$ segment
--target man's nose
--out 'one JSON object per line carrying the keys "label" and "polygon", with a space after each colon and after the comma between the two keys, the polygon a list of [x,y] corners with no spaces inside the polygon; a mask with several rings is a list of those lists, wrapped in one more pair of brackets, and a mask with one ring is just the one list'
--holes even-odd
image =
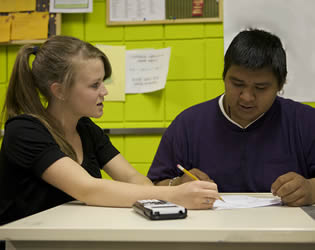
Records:
{"label": "man's nose", "polygon": [[255,90],[254,90],[251,88],[244,88],[241,93],[240,95],[241,99],[247,102],[249,102],[254,101],[256,97]]}

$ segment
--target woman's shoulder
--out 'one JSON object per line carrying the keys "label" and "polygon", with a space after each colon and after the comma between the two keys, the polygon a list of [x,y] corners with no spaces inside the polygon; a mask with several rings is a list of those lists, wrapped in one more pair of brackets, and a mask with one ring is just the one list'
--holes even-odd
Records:
{"label": "woman's shoulder", "polygon": [[39,119],[31,115],[23,114],[19,115],[18,115],[7,120],[5,124],[5,130],[13,128],[13,129],[17,128],[21,129],[24,128],[36,127],[40,127],[45,128],[43,124],[41,123]]}
{"label": "woman's shoulder", "polygon": [[100,136],[102,133],[103,135],[103,129],[101,128],[89,118],[87,117],[83,117],[78,121],[77,128],[80,134],[87,134],[91,136]]}
{"label": "woman's shoulder", "polygon": [[4,133],[3,142],[4,147],[8,148],[10,152],[15,152],[15,154],[20,154],[21,158],[25,152],[33,152],[35,156],[39,150],[46,150],[50,146],[56,146],[56,143],[53,137],[49,131],[39,119],[31,115],[21,114],[23,115],[18,115],[7,120]]}
{"label": "woman's shoulder", "polygon": [[76,125],[80,128],[91,129],[93,129],[91,130],[96,129],[100,127],[94,123],[90,118],[87,117],[83,117],[78,121],[78,125]]}
{"label": "woman's shoulder", "polygon": [[33,116],[24,114],[21,114],[7,120],[5,124],[4,136],[11,141],[19,140],[21,138],[35,140],[35,138],[40,138],[42,139],[51,137],[51,135],[47,128],[42,124],[40,120]]}

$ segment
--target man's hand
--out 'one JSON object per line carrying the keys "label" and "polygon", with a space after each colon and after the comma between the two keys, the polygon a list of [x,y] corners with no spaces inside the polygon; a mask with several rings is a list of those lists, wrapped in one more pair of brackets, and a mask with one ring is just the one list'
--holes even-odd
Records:
{"label": "man's hand", "polygon": [[[192,169],[188,171],[195,176],[200,180],[205,181],[214,182],[208,175],[199,169],[195,168]],[[184,175],[180,177],[180,184],[192,181],[194,180],[189,176],[185,174]]]}
{"label": "man's hand", "polygon": [[[172,179],[166,179],[156,182],[155,181],[155,185],[160,186],[175,186],[188,182],[195,181],[191,177],[185,174],[184,174],[180,177],[176,177]],[[194,175],[200,180],[202,181],[206,181],[214,183],[215,182],[211,179],[210,179],[208,175],[202,171],[196,168],[194,168],[188,171],[190,172]]]}
{"label": "man's hand", "polygon": [[306,179],[302,176],[294,172],[290,172],[277,178],[275,182],[271,185],[271,191],[275,196],[279,196],[284,204],[291,206],[298,206],[309,205],[315,203],[315,179]]}

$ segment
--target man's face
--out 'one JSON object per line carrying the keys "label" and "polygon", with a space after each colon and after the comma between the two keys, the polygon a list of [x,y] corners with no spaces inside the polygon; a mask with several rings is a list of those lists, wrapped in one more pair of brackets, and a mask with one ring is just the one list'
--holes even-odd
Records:
{"label": "man's face", "polygon": [[241,66],[232,65],[227,72],[224,80],[225,84],[225,88],[224,107],[226,112],[230,117],[231,119],[244,127],[256,119],[270,108],[274,101],[279,90],[279,85],[277,79],[270,68],[268,67],[256,70],[251,70]]}

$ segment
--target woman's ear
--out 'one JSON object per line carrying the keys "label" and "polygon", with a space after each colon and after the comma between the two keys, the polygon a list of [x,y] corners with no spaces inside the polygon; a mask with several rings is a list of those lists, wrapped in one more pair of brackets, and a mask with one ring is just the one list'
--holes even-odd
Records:
{"label": "woman's ear", "polygon": [[64,94],[64,90],[63,85],[57,82],[55,82],[50,85],[50,89],[53,96],[59,100],[64,101],[65,99]]}

